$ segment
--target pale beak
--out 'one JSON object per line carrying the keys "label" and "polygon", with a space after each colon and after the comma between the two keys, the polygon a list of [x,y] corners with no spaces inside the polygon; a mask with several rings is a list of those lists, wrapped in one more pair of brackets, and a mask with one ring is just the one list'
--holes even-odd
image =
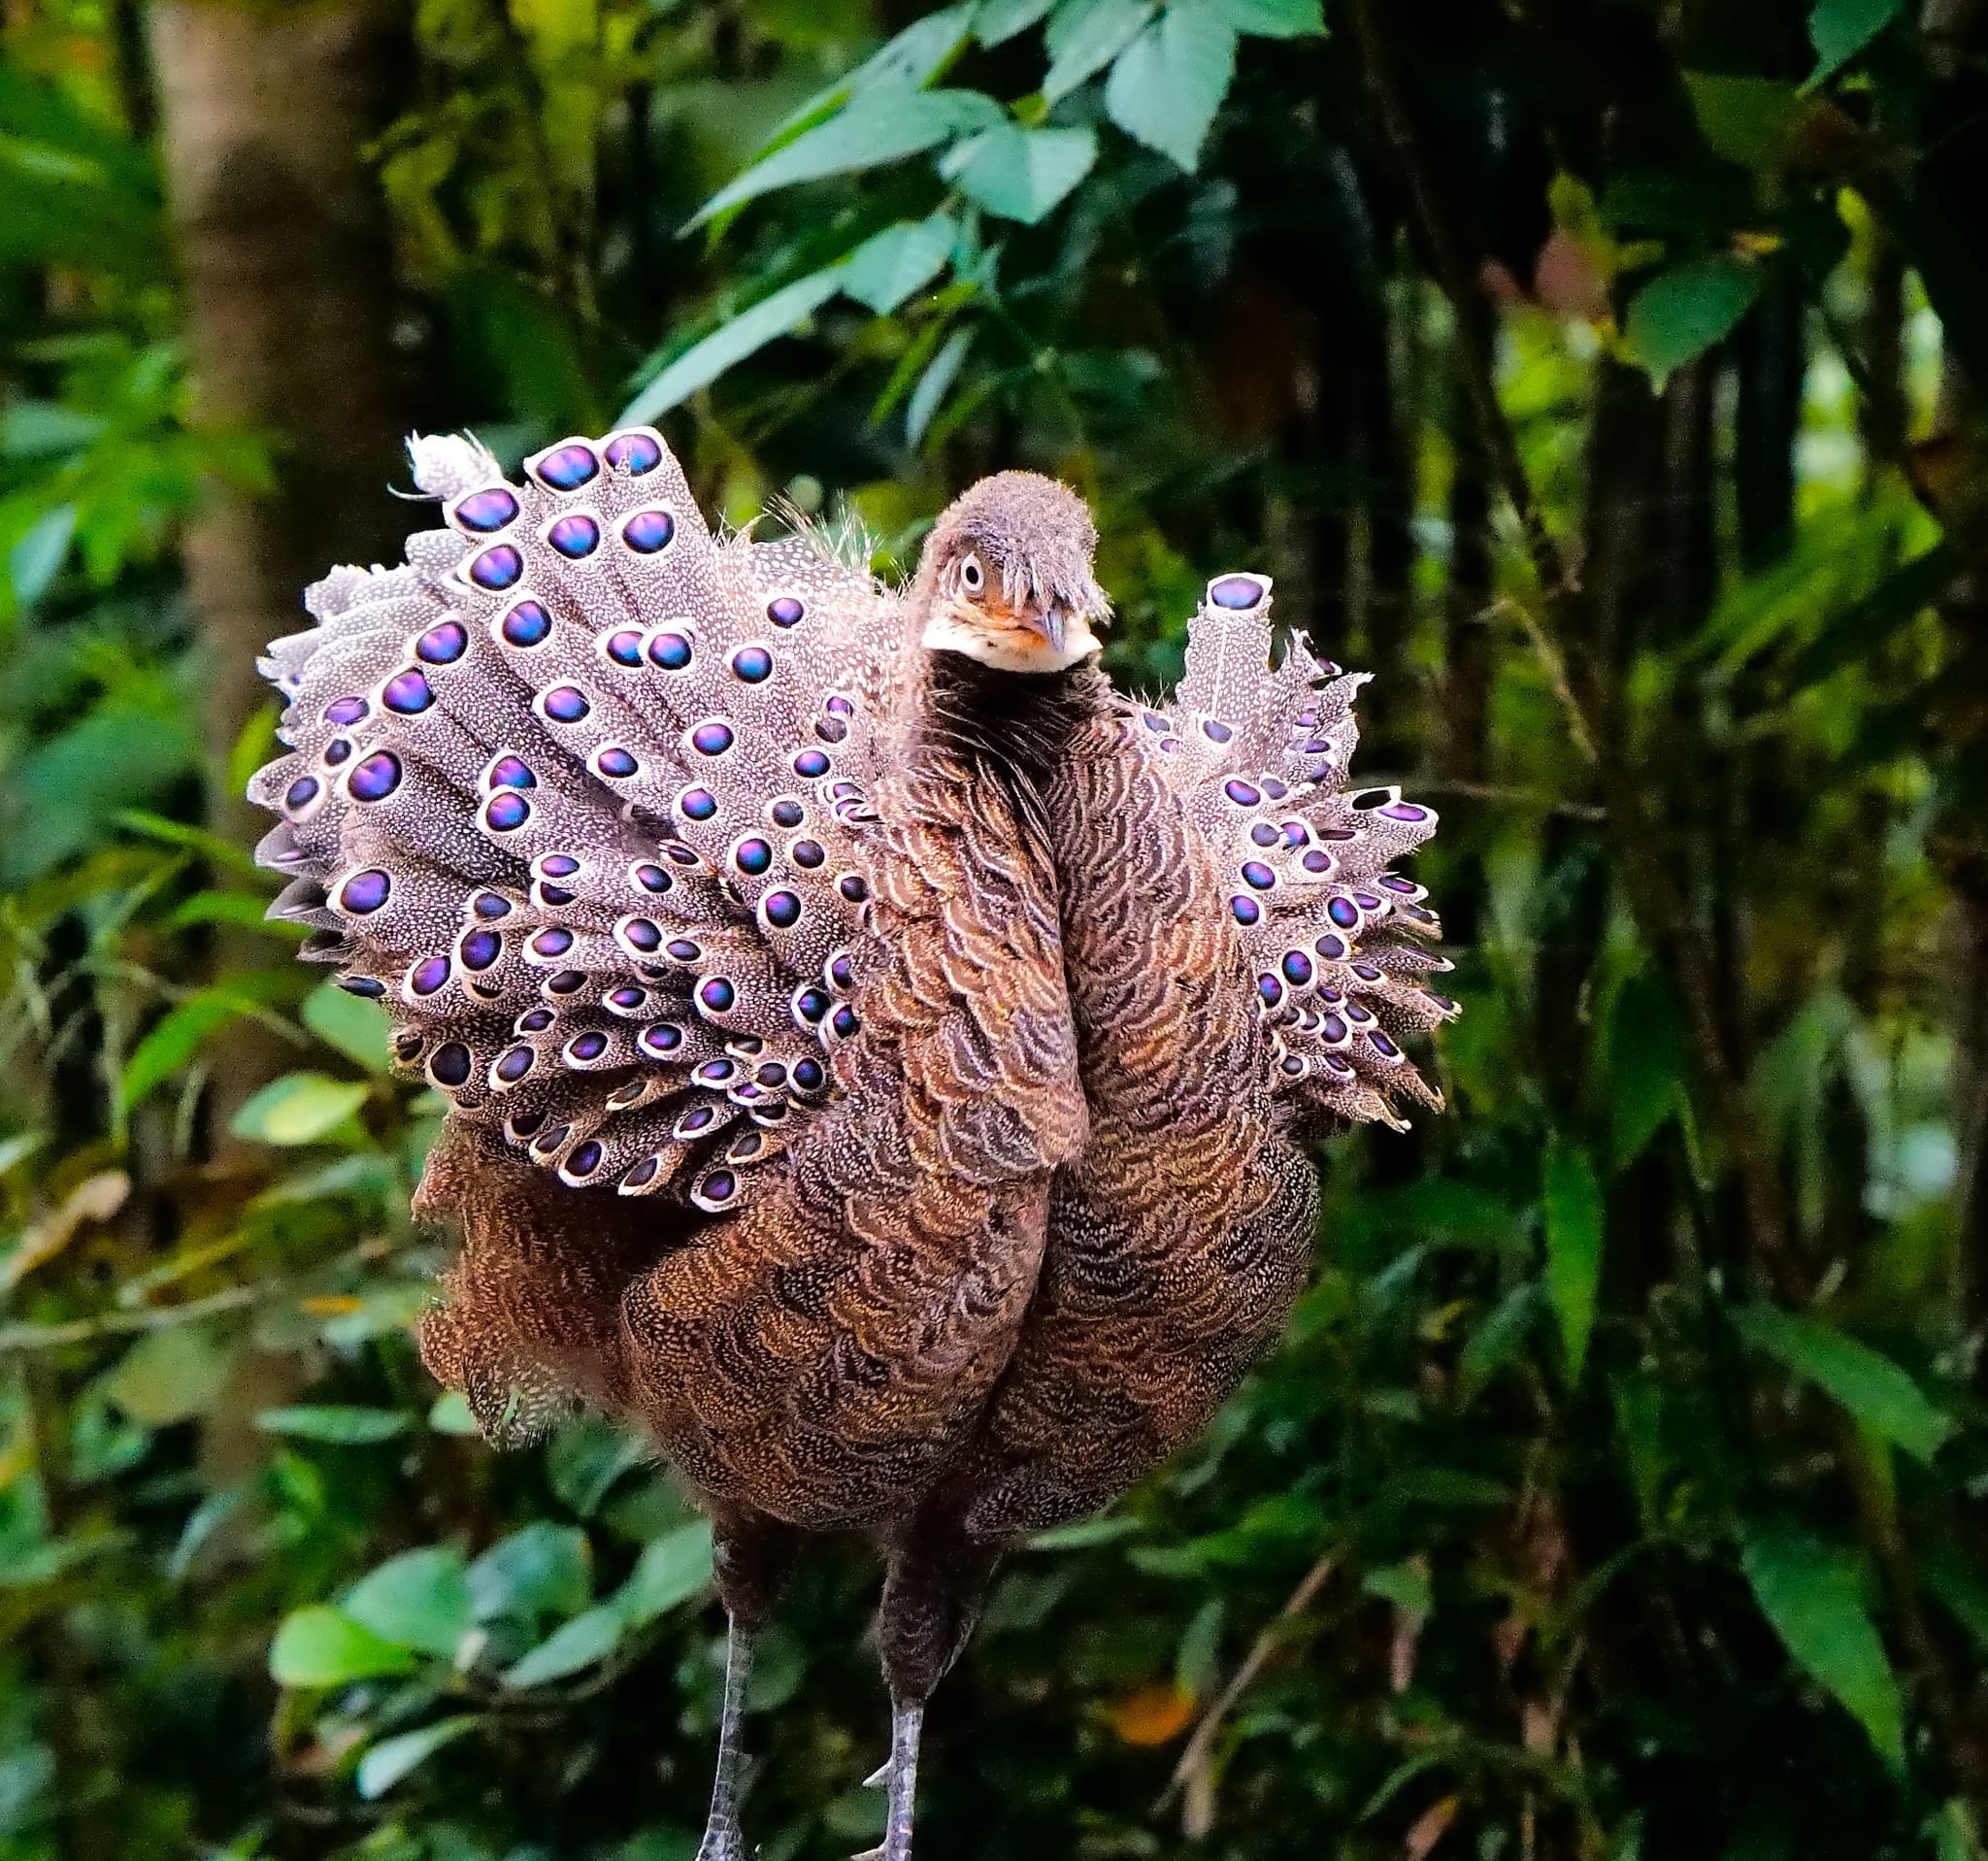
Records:
{"label": "pale beak", "polygon": [[1032,630],[1038,633],[1053,652],[1060,654],[1065,650],[1069,614],[1067,607],[1061,601],[1053,601],[1045,607],[1032,607],[1026,612],[1025,618]]}

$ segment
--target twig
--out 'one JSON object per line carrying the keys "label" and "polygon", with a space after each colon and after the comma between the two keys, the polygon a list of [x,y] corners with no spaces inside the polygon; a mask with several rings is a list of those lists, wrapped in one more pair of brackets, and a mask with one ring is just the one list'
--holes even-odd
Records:
{"label": "twig", "polygon": [[53,1325],[18,1324],[0,1326],[0,1353],[45,1350],[120,1334],[157,1331],[258,1303],[287,1289],[289,1281],[273,1281],[233,1287],[184,1304],[134,1312],[117,1312]]}
{"label": "twig", "polygon": [[1195,1726],[1167,1788],[1155,1805],[1155,1811],[1164,1810],[1176,1794],[1187,1792],[1183,1811],[1183,1833],[1192,1841],[1207,1834],[1212,1815],[1211,1759],[1213,1743],[1221,1724],[1266,1665],[1287,1621],[1305,1610],[1332,1576],[1338,1561],[1337,1550],[1324,1553],[1309,1569],[1269,1624],[1261,1631],[1236,1672]]}

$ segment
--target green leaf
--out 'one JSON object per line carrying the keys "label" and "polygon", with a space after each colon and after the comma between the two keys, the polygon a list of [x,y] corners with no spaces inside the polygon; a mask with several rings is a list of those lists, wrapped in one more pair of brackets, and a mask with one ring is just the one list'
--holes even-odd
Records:
{"label": "green leaf", "polygon": [[319,1605],[294,1611],[282,1624],[272,1644],[269,1660],[270,1675],[281,1685],[292,1687],[321,1687],[412,1672],[416,1664],[413,1654],[379,1638],[332,1607]]}
{"label": "green leaf", "polygon": [[1881,1757],[1896,1770],[1904,1767],[1903,1711],[1899,1689],[1880,1638],[1867,1611],[1855,1560],[1789,1524],[1751,1524],[1744,1529],[1741,1567],[1762,1611],[1797,1662],[1863,1725]]}
{"label": "green leaf", "polygon": [[306,1026],[325,1043],[369,1071],[384,1074],[390,1065],[388,1017],[378,1002],[352,994],[331,981],[320,984],[304,1002],[300,1014]]}
{"label": "green leaf", "polygon": [[8,555],[8,573],[15,599],[22,607],[32,607],[50,587],[65,562],[76,532],[79,515],[77,505],[65,503],[40,515],[15,543]]}
{"label": "green leaf", "polygon": [[1760,293],[1761,278],[1758,268],[1731,254],[1715,254],[1672,267],[1640,287],[1629,305],[1625,332],[1630,352],[1660,387],[1673,370],[1698,357],[1732,333]]}
{"label": "green leaf", "polygon": [[1148,0],[1061,0],[1044,35],[1051,61],[1042,92],[1051,106],[1112,61],[1136,38],[1153,12]]}
{"label": "green leaf", "polygon": [[480,1432],[461,1390],[448,1390],[437,1399],[429,1412],[428,1426],[437,1433],[474,1438]]}
{"label": "green leaf", "polygon": [[995,215],[1026,224],[1037,224],[1080,182],[1096,160],[1096,137],[1089,129],[1027,128],[1007,122],[982,132],[949,151],[940,169],[971,198]]}
{"label": "green leaf", "polygon": [[1715,154],[1758,172],[1777,169],[1787,149],[1789,136],[1805,106],[1794,85],[1764,78],[1687,72],[1683,76],[1703,138]]}
{"label": "green leaf", "polygon": [[369,1095],[370,1087],[363,1083],[339,1081],[321,1074],[302,1072],[281,1078],[252,1096],[236,1113],[229,1126],[237,1137],[273,1146],[291,1147],[314,1143],[333,1133],[352,1115]]}
{"label": "green leaf", "polygon": [[1584,1148],[1556,1137],[1545,1151],[1542,1202],[1546,1246],[1548,1289],[1559,1325],[1571,1382],[1579,1383],[1593,1323],[1604,1250],[1605,1225],[1603,1200],[1594,1169]]}
{"label": "green leaf", "polygon": [[712,1526],[702,1520],[674,1530],[646,1545],[629,1577],[609,1602],[628,1629],[641,1628],[680,1604],[703,1593],[712,1580],[713,1553]]}
{"label": "green leaf", "polygon": [[1610,1016],[1607,1084],[1610,1099],[1612,1167],[1619,1174],[1640,1156],[1665,1122],[1686,1106],[1684,1031],[1675,1001],[1669,989],[1653,978],[1638,976],[1622,985]]}
{"label": "green leaf", "polygon": [[1191,1699],[1206,1699],[1211,1694],[1220,1673],[1220,1646],[1225,1612],[1222,1598],[1216,1597],[1202,1606],[1184,1629],[1176,1658],[1175,1678],[1176,1686]]}
{"label": "green leaf", "polygon": [[620,424],[646,424],[776,339],[786,335],[842,287],[845,275],[840,262],[791,282],[724,323],[664,368],[623,410]]}
{"label": "green leaf", "polygon": [[905,91],[889,87],[857,94],[837,116],[806,132],[755,164],[712,196],[689,222],[693,227],[765,193],[828,177],[855,173],[911,155],[1001,120],[1003,112],[991,98],[974,90]]}
{"label": "green leaf", "polygon": [[1911,1377],[1891,1359],[1859,1341],[1810,1316],[1790,1313],[1764,1303],[1743,1308],[1734,1314],[1735,1327],[1747,1342],[1825,1390],[1860,1422],[1922,1462],[1930,1464],[1944,1442],[1955,1432],[1955,1423],[1929,1401]]}
{"label": "green leaf", "polygon": [[451,1546],[430,1546],[409,1551],[382,1564],[358,1581],[340,1605],[348,1617],[389,1643],[445,1658],[451,1656],[472,1624],[472,1603],[464,1557]]}
{"label": "green leaf", "polygon": [[602,1604],[565,1623],[505,1673],[506,1684],[522,1689],[563,1678],[593,1665],[613,1652],[625,1629],[620,1613],[610,1604]]}
{"label": "green leaf", "polygon": [[907,411],[906,430],[908,443],[914,448],[918,445],[964,362],[973,341],[973,330],[963,328],[950,336],[924,372],[911,395]]}
{"label": "green leaf", "polygon": [[940,212],[920,221],[904,221],[880,231],[858,248],[845,263],[840,284],[842,291],[878,315],[888,315],[930,282],[949,258],[959,230],[950,216]]}
{"label": "green leaf", "polygon": [[976,16],[975,34],[984,46],[993,47],[1002,44],[1037,22],[1049,13],[1054,0],[986,0]]}
{"label": "green leaf", "polygon": [[1228,24],[1239,33],[1276,38],[1321,35],[1325,32],[1322,0],[1217,0],[1217,9]]}
{"label": "green leaf", "polygon": [[258,996],[272,991],[256,988],[253,978],[237,978],[189,997],[154,1023],[133,1050],[120,1078],[120,1090],[127,1110],[143,1102],[154,1089],[188,1065],[208,1039],[242,1016],[259,1012],[263,1005]]}
{"label": "green leaf", "polygon": [[1539,1288],[1529,1280],[1513,1288],[1484,1318],[1473,1333],[1458,1359],[1458,1395],[1466,1403],[1486,1387],[1502,1368],[1519,1353],[1539,1307]]}
{"label": "green leaf", "polygon": [[1819,60],[1806,81],[1806,88],[1820,84],[1870,45],[1904,9],[1904,0],[1820,0],[1809,16],[1808,34]]}
{"label": "green leaf", "polygon": [[349,1446],[375,1445],[394,1438],[413,1426],[410,1417],[400,1412],[354,1406],[327,1405],[280,1407],[258,1412],[254,1424],[264,1432],[331,1445]]}
{"label": "green leaf", "polygon": [[1237,32],[1222,17],[1216,0],[1176,0],[1158,20],[1147,26],[1116,59],[1106,87],[1105,102],[1111,119],[1138,141],[1165,154],[1189,173],[1195,169],[1206,137],[1234,76]]}
{"label": "green leaf", "polygon": [[476,1621],[484,1622],[504,1616],[529,1620],[548,1614],[573,1615],[586,1607],[591,1595],[591,1550],[583,1531],[542,1521],[525,1527],[492,1546],[470,1566],[468,1574]]}
{"label": "green leaf", "polygon": [[230,1355],[206,1325],[184,1324],[152,1332],[134,1346],[101,1383],[104,1392],[128,1417],[146,1427],[162,1427],[196,1418],[207,1412],[224,1387],[230,1366]]}
{"label": "green leaf", "polygon": [[477,1717],[460,1714],[375,1744],[360,1760],[355,1775],[356,1789],[362,1798],[374,1800],[384,1794],[435,1753],[479,1725]]}
{"label": "green leaf", "polygon": [[1418,1562],[1409,1560],[1370,1571],[1363,1579],[1362,1587],[1366,1593],[1390,1602],[1405,1614],[1425,1619],[1433,1612],[1433,1596],[1427,1570]]}

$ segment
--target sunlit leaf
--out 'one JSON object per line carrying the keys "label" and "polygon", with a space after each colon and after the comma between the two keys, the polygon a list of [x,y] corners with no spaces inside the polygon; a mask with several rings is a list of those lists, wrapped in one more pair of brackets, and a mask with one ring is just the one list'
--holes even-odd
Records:
{"label": "sunlit leaf", "polygon": [[1323,34],[1325,27],[1322,0],[1216,0],[1217,10],[1228,24],[1239,33],[1283,39]]}
{"label": "sunlit leaf", "polygon": [[611,1605],[603,1604],[570,1620],[505,1672],[505,1682],[513,1687],[527,1688],[569,1676],[601,1661],[613,1651],[625,1630],[621,1614]]}
{"label": "sunlit leaf", "polygon": [[1433,1612],[1433,1593],[1426,1565],[1414,1558],[1369,1571],[1362,1579],[1362,1588],[1367,1594],[1388,1601],[1404,1614],[1426,1619]]}
{"label": "sunlit leaf", "polygon": [[416,1666],[414,1654],[379,1638],[332,1607],[319,1605],[295,1611],[282,1623],[270,1649],[269,1667],[272,1678],[281,1685],[295,1687],[321,1687],[410,1672]]}
{"label": "sunlit leaf", "polygon": [[912,393],[907,410],[906,434],[908,443],[914,447],[919,443],[965,361],[973,341],[973,330],[963,328],[950,336],[925,370]]}
{"label": "sunlit leaf", "polygon": [[316,1073],[301,1072],[285,1076],[260,1090],[239,1109],[229,1125],[234,1134],[247,1140],[282,1147],[292,1147],[315,1142],[336,1132],[367,1099],[371,1088],[364,1083],[340,1081]]}
{"label": "sunlit leaf", "polygon": [[901,222],[873,236],[854,251],[845,266],[839,288],[878,315],[887,315],[928,284],[939,273],[951,253],[959,230],[949,215],[936,214],[922,220]]}
{"label": "sunlit leaf", "polygon": [[705,1591],[712,1580],[713,1555],[712,1527],[703,1521],[678,1528],[646,1545],[629,1577],[609,1602],[628,1628],[639,1628]]}
{"label": "sunlit leaf", "polygon": [[975,35],[986,47],[998,46],[1043,19],[1050,11],[1056,0],[984,0],[975,18]]}
{"label": "sunlit leaf", "polygon": [[475,1728],[480,1721],[471,1715],[459,1715],[376,1743],[360,1759],[354,1778],[359,1795],[368,1800],[378,1799],[438,1751]]}
{"label": "sunlit leaf", "polygon": [[1132,42],[1152,15],[1149,0],[1062,0],[1051,17],[1045,36],[1051,62],[1043,86],[1044,98],[1052,105],[1113,60]]}
{"label": "sunlit leaf", "polygon": [[1789,1524],[1757,1523],[1746,1526],[1742,1542],[1741,1566],[1762,1611],[1798,1663],[1864,1726],[1879,1755],[1896,1770],[1904,1763],[1903,1709],[1898,1685],[1881,1641],[1866,1608],[1859,1571],[1850,1556]]}
{"label": "sunlit leaf", "polygon": [[1123,1743],[1137,1746],[1149,1746],[1170,1743],[1193,1722],[1195,1698],[1172,1679],[1143,1687],[1109,1705],[1107,1718]]}
{"label": "sunlit leaf", "polygon": [[411,1418],[401,1412],[341,1405],[284,1407],[263,1411],[255,1416],[256,1426],[264,1432],[331,1445],[359,1446],[380,1444],[404,1433],[412,1426]]}
{"label": "sunlit leaf", "polygon": [[260,983],[254,976],[241,976],[189,997],[154,1023],[132,1051],[121,1076],[120,1088],[127,1109],[141,1103],[162,1083],[185,1067],[213,1036],[244,1015],[257,1013],[277,989]]}
{"label": "sunlit leaf", "polygon": [[1118,55],[1106,85],[1106,106],[1112,120],[1135,139],[1166,154],[1191,173],[1234,74],[1237,31],[1221,15],[1218,0],[1177,0]]}
{"label": "sunlit leaf", "polygon": [[1884,1354],[1810,1316],[1790,1313],[1764,1303],[1743,1308],[1734,1313],[1735,1326],[1747,1341],[1825,1390],[1866,1426],[1923,1462],[1930,1463],[1956,1425],[1928,1400],[1911,1377]]}
{"label": "sunlit leaf", "polygon": [[840,263],[797,280],[734,316],[667,366],[629,403],[620,415],[620,424],[648,423],[771,342],[793,331],[797,325],[842,288],[845,274]]}
{"label": "sunlit leaf", "polygon": [[1639,288],[1629,305],[1624,331],[1630,351],[1660,386],[1673,370],[1697,358],[1731,334],[1761,292],[1761,277],[1758,267],[1730,254],[1716,254],[1669,268]]}
{"label": "sunlit leaf", "polygon": [[301,1019],[318,1038],[358,1064],[376,1073],[384,1073],[390,1065],[389,1038],[390,1028],[386,1014],[378,1002],[355,995],[328,980],[315,989],[302,1005]]}
{"label": "sunlit leaf", "polygon": [[162,1427],[198,1417],[207,1412],[225,1386],[231,1355],[209,1326],[186,1323],[152,1332],[130,1348],[102,1383],[103,1391],[126,1415],[148,1427]]}
{"label": "sunlit leaf", "polygon": [[529,1620],[547,1614],[572,1615],[586,1607],[591,1595],[591,1552],[585,1534],[576,1528],[541,1521],[525,1527],[497,1544],[471,1564],[468,1573],[476,1620],[483,1622],[505,1615]]}
{"label": "sunlit leaf", "polygon": [[1068,195],[1094,164],[1097,150],[1096,137],[1087,129],[1027,128],[1007,122],[979,133],[948,153],[941,170],[973,199],[994,215],[1035,225]]}
{"label": "sunlit leaf", "polygon": [[22,607],[32,606],[46,593],[63,565],[76,533],[79,512],[75,504],[63,504],[45,513],[16,541],[8,555],[8,574],[15,600]]}
{"label": "sunlit leaf", "polygon": [[370,1572],[345,1596],[341,1606],[347,1615],[385,1641],[441,1657],[450,1656],[472,1625],[472,1601],[462,1553],[448,1546],[426,1546],[404,1553]]}
{"label": "sunlit leaf", "polygon": [[1594,1318],[1604,1251],[1604,1206],[1593,1165],[1582,1147],[1557,1137],[1548,1147],[1543,1170],[1542,1206],[1546,1245],[1548,1289],[1560,1331],[1571,1381],[1579,1382]]}

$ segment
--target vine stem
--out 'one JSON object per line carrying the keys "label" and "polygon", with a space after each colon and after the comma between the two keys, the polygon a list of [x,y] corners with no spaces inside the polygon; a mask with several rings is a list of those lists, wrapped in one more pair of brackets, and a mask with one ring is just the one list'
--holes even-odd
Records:
{"label": "vine stem", "polygon": [[[1489,320],[1462,315],[1475,289],[1437,194],[1394,66],[1375,0],[1347,0],[1365,83],[1414,216],[1436,282],[1456,311],[1468,398],[1491,477],[1511,509],[1537,593],[1521,614],[1528,640],[1561,704],[1572,740],[1592,770],[1633,913],[1646,941],[1670,956],[1680,983],[1695,1057],[1710,1093],[1717,1128],[1738,1174],[1752,1256],[1783,1302],[1798,1308],[1812,1303],[1816,1278],[1796,1245],[1778,1164],[1746,1092],[1721,1011],[1716,957],[1666,858],[1663,831],[1623,743],[1622,720],[1590,652],[1578,577],[1548,527],[1497,390],[1495,328]],[[1969,1729],[1947,1662],[1923,1614],[1902,1529],[1850,1419],[1831,1405],[1835,1442],[1867,1547],[1885,1575],[1902,1644],[1916,1674],[1925,1707],[1956,1781],[1980,1805],[1988,1804],[1988,1746]]]}

